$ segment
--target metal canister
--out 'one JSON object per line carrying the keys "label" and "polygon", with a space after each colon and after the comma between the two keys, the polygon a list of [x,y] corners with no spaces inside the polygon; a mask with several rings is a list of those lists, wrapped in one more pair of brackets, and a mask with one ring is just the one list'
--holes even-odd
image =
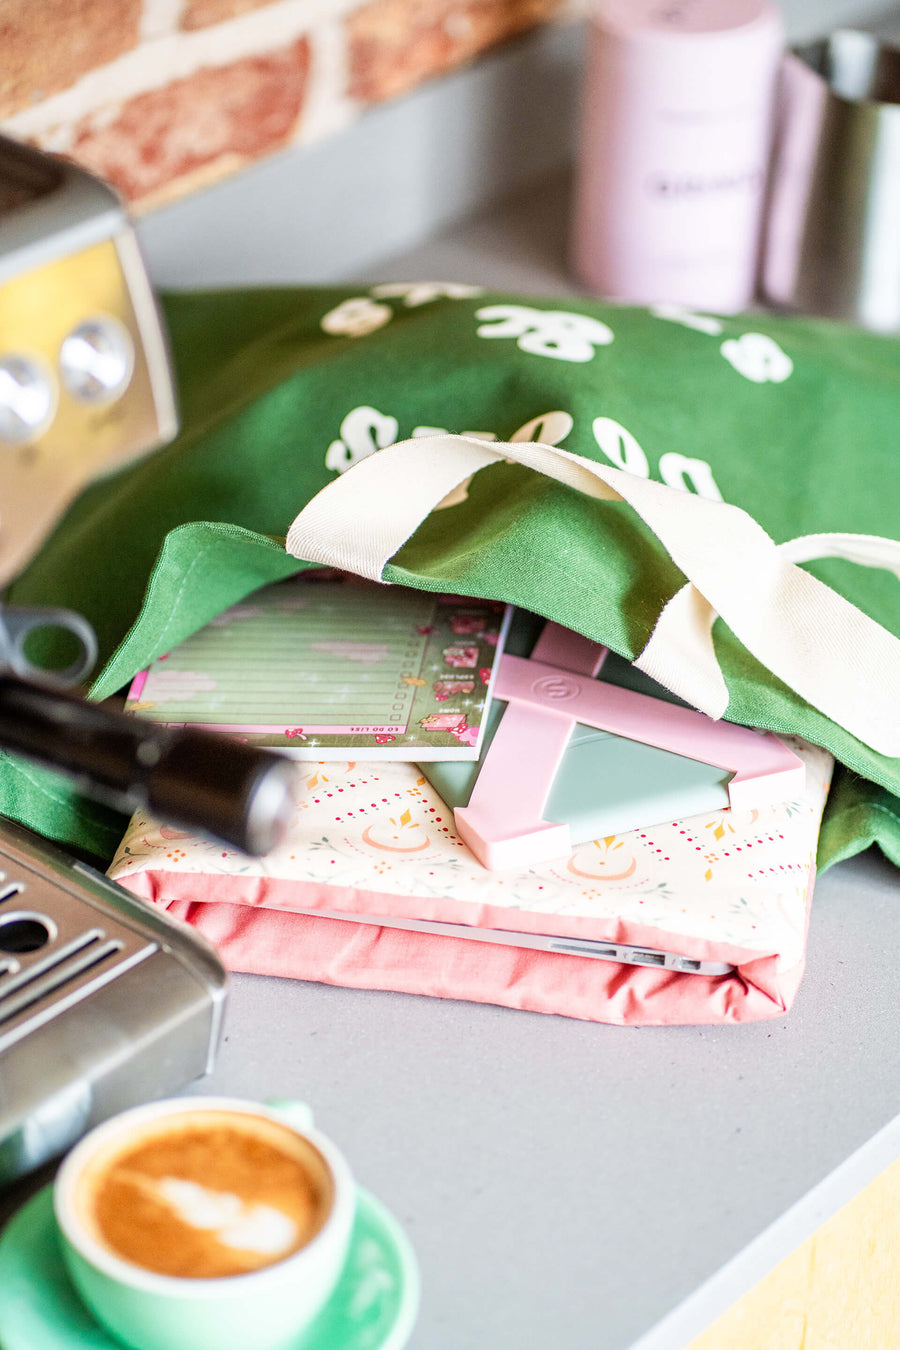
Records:
{"label": "metal canister", "polygon": [[900,50],[869,33],[843,29],[824,40],[795,49],[786,56],[783,68],[778,130],[764,237],[762,288],[766,301],[794,310],[843,319],[880,332],[900,334]]}

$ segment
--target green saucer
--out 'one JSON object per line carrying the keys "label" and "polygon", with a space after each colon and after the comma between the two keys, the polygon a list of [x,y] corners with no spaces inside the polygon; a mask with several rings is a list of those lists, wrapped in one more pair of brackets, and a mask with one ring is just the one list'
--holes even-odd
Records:
{"label": "green saucer", "polygon": [[[406,1345],[417,1314],[419,1298],[418,1267],[407,1237],[391,1214],[367,1192],[358,1189],[356,1215],[348,1259],[334,1294],[314,1323],[298,1336],[291,1350],[400,1350]],[[33,1196],[10,1221],[0,1238],[0,1342],[4,1350],[122,1350],[122,1346],[99,1325],[81,1303],[70,1282],[60,1254],[50,1185]]]}

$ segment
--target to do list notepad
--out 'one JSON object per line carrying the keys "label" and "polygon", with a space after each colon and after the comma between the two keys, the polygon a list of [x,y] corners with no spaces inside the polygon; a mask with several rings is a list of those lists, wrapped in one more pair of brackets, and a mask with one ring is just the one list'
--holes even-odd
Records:
{"label": "to do list notepad", "polygon": [[421,760],[476,759],[492,683],[508,620],[507,608],[494,602],[444,596],[306,573],[295,579],[264,588],[216,619],[134,679],[126,708],[168,725],[198,725],[313,761],[337,758]]}

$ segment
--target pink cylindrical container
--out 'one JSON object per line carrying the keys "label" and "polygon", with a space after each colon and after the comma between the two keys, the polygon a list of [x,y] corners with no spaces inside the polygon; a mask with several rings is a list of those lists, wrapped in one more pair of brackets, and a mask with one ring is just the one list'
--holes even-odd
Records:
{"label": "pink cylindrical container", "polygon": [[727,314],[746,307],[754,293],[762,209],[769,155],[775,82],[783,41],[781,16],[770,0],[595,0],[590,33],[573,233],[573,266],[592,292],[639,305],[663,301]]}

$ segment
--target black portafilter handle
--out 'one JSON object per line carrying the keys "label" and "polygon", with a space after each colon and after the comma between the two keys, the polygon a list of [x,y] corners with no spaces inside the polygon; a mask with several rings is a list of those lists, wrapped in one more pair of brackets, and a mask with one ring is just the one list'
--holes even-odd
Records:
{"label": "black portafilter handle", "polygon": [[89,702],[44,683],[31,682],[0,673],[0,747],[70,775],[85,794],[127,814],[141,807],[164,820],[209,834],[251,855],[263,855],[283,839],[295,805],[296,779],[292,762],[263,750],[192,728],[170,728]]}

